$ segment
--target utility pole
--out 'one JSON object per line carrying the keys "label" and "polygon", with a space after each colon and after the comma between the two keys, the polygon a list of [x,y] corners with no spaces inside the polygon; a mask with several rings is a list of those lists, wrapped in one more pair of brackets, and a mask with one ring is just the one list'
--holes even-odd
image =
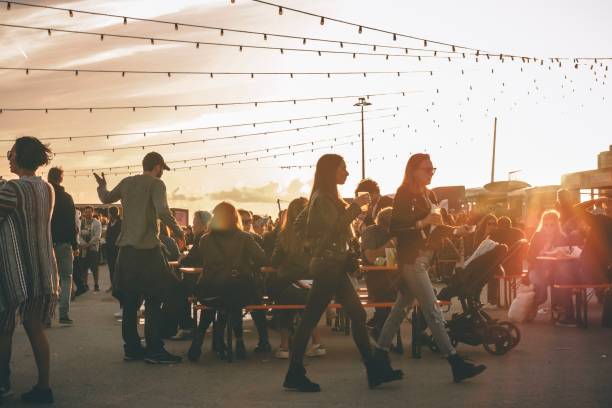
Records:
{"label": "utility pole", "polygon": [[495,169],[496,149],[496,133],[497,123],[497,119],[495,116],[494,120],[493,139],[492,165],[491,172],[491,183],[494,182],[495,174]]}
{"label": "utility pole", "polygon": [[361,153],[362,175],[362,179],[366,179],[365,164],[365,142],[364,111],[364,107],[372,105],[371,103],[366,101],[366,98],[360,97],[358,102],[353,105],[361,108]]}

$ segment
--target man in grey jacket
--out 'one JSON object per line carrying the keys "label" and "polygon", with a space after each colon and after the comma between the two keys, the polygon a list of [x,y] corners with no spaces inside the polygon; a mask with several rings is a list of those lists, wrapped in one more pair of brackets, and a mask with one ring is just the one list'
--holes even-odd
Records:
{"label": "man in grey jacket", "polygon": [[[94,174],[98,183],[98,194],[102,203],[111,203],[121,200],[124,214],[122,228],[116,244],[119,248],[112,293],[122,302],[123,312],[122,331],[126,361],[141,360],[154,364],[177,363],[181,361],[180,357],[172,355],[165,350],[160,331],[161,304],[165,303],[166,307],[173,303],[179,289],[178,280],[169,267],[161,248],[158,219],[170,227],[178,239],[182,240],[184,236],[182,230],[173,216],[168,206],[165,185],[161,180],[164,170],[170,170],[159,153],[151,152],[142,159],[143,174],[124,178],[111,192],[107,189],[105,177]],[[142,348],[137,330],[137,313],[143,296],[145,301],[145,325],[146,351]]]}

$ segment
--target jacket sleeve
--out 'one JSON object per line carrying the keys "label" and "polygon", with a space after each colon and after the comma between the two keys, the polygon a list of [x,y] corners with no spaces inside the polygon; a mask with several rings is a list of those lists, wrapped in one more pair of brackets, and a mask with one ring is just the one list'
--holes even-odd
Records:
{"label": "jacket sleeve", "polygon": [[318,195],[313,200],[312,206],[309,211],[308,216],[308,236],[313,237],[317,236],[323,231],[327,231],[332,227],[339,231],[348,228],[354,219],[360,214],[361,210],[357,204],[353,203],[347,208],[343,210],[339,210],[336,204],[328,197],[324,195]]}
{"label": "jacket sleeve", "polygon": [[252,261],[254,265],[258,268],[266,264],[266,256],[264,251],[262,248],[255,240],[252,236],[248,236],[244,238],[246,240],[245,245],[245,249],[249,257]]}
{"label": "jacket sleeve", "polygon": [[9,183],[3,180],[0,180],[0,222],[4,221],[5,218],[10,214],[17,208],[18,200],[17,196],[13,188],[9,184]]}
{"label": "jacket sleeve", "polygon": [[270,261],[271,265],[275,267],[279,267],[284,261],[286,258],[286,253],[283,249],[280,242],[280,237],[276,239],[276,240],[273,252]]}
{"label": "jacket sleeve", "polygon": [[202,265],[202,255],[200,250],[200,246],[201,238],[200,241],[194,243],[192,247],[189,251],[187,255],[181,260],[180,265],[187,267],[196,267]]}
{"label": "jacket sleeve", "polygon": [[69,194],[66,194],[67,212],[69,219],[67,220],[68,224],[68,229],[72,232],[72,236],[71,245],[74,251],[78,248],[77,237],[78,233],[78,229],[76,223],[76,211],[73,199]]}
{"label": "jacket sleeve", "polygon": [[171,212],[167,201],[166,188],[164,183],[160,180],[153,184],[152,196],[154,205],[158,218],[172,229],[176,237],[184,238],[184,233]]}
{"label": "jacket sleeve", "polygon": [[420,220],[417,218],[413,204],[408,193],[399,189],[393,203],[393,207],[390,225],[390,230],[393,235],[402,230],[416,229],[416,222]]}
{"label": "jacket sleeve", "polygon": [[109,191],[107,190],[107,186],[98,186],[97,190],[100,201],[104,204],[109,204],[118,201],[122,198],[122,193],[121,193],[123,186],[124,181],[122,180],[113,190]]}

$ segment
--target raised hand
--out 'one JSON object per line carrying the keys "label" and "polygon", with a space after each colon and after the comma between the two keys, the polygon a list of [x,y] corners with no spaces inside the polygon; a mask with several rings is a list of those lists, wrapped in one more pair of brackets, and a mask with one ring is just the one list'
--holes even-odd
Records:
{"label": "raised hand", "polygon": [[97,182],[99,187],[104,187],[108,184],[107,183],[105,179],[105,176],[103,172],[102,171],[101,176],[94,172],[94,176]]}

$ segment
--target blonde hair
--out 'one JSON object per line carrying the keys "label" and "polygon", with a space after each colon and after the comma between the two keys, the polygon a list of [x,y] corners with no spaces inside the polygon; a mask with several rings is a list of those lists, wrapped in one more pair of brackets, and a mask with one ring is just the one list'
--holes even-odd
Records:
{"label": "blonde hair", "polygon": [[546,219],[554,219],[557,227],[556,228],[555,233],[559,234],[560,235],[564,235],[561,229],[560,220],[560,214],[557,210],[550,209],[545,211],[544,212],[541,216],[540,221],[536,230],[538,232],[539,232],[543,229],[544,225]]}
{"label": "blonde hair", "polygon": [[216,205],[212,212],[214,213],[210,224],[212,230],[242,230],[243,228],[241,218],[235,206],[227,201],[223,201]]}

